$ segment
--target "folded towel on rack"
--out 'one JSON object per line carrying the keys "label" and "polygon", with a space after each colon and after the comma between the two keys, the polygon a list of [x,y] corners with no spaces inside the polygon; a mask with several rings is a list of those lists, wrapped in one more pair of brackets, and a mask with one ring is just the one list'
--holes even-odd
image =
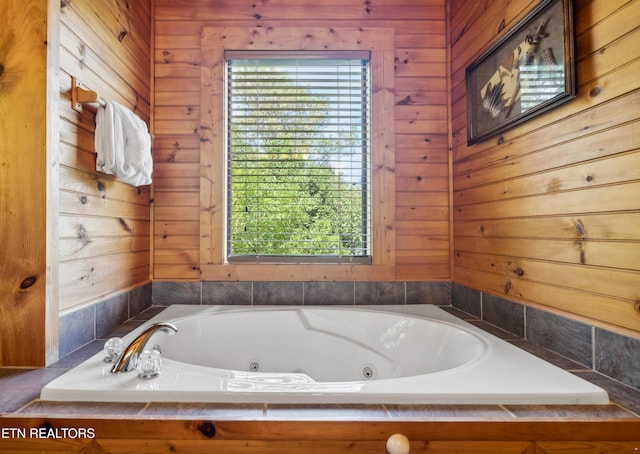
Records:
{"label": "folded towel on rack", "polygon": [[116,176],[118,180],[134,186],[146,185],[151,183],[152,164],[151,147],[151,138],[145,122],[129,109],[113,101],[107,101],[104,107],[99,107],[96,116],[95,143],[95,149],[97,153],[96,170]]}

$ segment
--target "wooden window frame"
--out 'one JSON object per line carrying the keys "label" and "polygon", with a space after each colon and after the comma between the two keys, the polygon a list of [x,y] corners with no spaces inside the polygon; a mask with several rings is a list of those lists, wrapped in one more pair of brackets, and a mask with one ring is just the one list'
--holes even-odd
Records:
{"label": "wooden window frame", "polygon": [[[204,27],[201,36],[201,145],[200,152],[201,166],[200,189],[200,271],[202,280],[393,280],[395,276],[395,256],[394,87],[394,31],[390,28],[338,28],[322,27],[307,29],[292,27]],[[372,228],[372,264],[282,264],[226,263],[224,236],[226,226],[225,207],[225,108],[224,101],[225,67],[224,54],[226,50],[286,51],[295,50],[321,51],[326,50],[358,50],[370,52],[372,88],[371,136]]]}

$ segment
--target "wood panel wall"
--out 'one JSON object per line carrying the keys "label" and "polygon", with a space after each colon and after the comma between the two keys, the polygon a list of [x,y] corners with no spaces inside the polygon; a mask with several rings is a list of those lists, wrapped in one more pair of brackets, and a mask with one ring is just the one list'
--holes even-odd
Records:
{"label": "wood panel wall", "polygon": [[92,0],[61,1],[60,47],[60,157],[58,202],[59,208],[59,241],[60,311],[95,302],[146,282],[150,279],[150,187],[138,188],[116,181],[114,177],[97,172],[94,139],[96,104],[84,105],[80,113],[72,108],[68,91],[71,87],[71,76],[76,76],[84,87],[96,91],[103,99],[115,101],[131,109],[148,123],[150,116],[150,78],[151,0]]}
{"label": "wood panel wall", "polygon": [[[48,33],[47,23],[57,17],[49,0],[8,0],[3,2],[0,17],[0,242],[2,249],[0,256],[0,366],[44,366],[50,347],[50,333],[57,334],[57,313],[48,318],[45,302],[48,297],[48,258],[51,254],[47,240],[47,229],[53,225],[47,222],[48,206],[55,206],[49,200],[54,161],[47,153],[53,135],[47,115],[51,100],[58,92],[46,78],[49,71],[48,61],[56,59],[56,33]],[[51,40],[54,46],[47,46]]]}
{"label": "wood panel wall", "polygon": [[637,0],[574,0],[578,86],[578,93],[575,99],[502,134],[471,146],[466,145],[466,117],[465,68],[539,2],[529,0],[478,2],[452,0],[450,38],[452,45],[452,126],[453,132],[454,280],[459,283],[507,298],[553,309],[591,323],[640,334],[640,127],[640,4]]}
{"label": "wood panel wall", "polygon": [[[200,235],[200,151],[201,129],[200,48],[202,27],[294,27],[302,29],[316,27],[392,27],[395,31],[395,201],[395,280],[432,280],[449,278],[449,216],[446,11],[445,0],[384,0],[373,2],[354,0],[272,0],[268,2],[211,0],[156,0],[155,4],[154,107],[155,136],[154,153],[155,158],[153,263],[155,280],[196,280],[201,278]],[[280,278],[268,272],[251,269],[251,279],[276,279]],[[304,279],[323,279],[318,274],[309,273]],[[214,278],[221,280],[233,278],[221,273]]]}

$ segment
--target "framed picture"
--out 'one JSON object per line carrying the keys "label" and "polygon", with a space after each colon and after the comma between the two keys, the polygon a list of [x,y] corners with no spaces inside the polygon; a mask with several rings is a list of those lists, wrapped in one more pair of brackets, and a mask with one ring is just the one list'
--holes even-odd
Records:
{"label": "framed picture", "polygon": [[472,144],[497,134],[575,97],[576,91],[573,15],[571,0],[544,0],[481,56],[466,68],[467,109],[467,144]]}

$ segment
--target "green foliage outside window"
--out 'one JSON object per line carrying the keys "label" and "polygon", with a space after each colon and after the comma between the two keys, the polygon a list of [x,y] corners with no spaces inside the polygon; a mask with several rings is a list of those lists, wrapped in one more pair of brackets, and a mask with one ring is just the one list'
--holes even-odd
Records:
{"label": "green foliage outside window", "polygon": [[[354,122],[337,118],[329,100],[308,87],[291,88],[294,83],[286,72],[270,69],[267,86],[262,89],[254,78],[244,87],[237,82],[230,108],[229,198],[228,234],[228,252],[230,256],[250,255],[305,256],[367,256],[367,184],[366,158],[363,154],[363,136],[362,113]],[[357,156],[354,172],[354,151]]]}

